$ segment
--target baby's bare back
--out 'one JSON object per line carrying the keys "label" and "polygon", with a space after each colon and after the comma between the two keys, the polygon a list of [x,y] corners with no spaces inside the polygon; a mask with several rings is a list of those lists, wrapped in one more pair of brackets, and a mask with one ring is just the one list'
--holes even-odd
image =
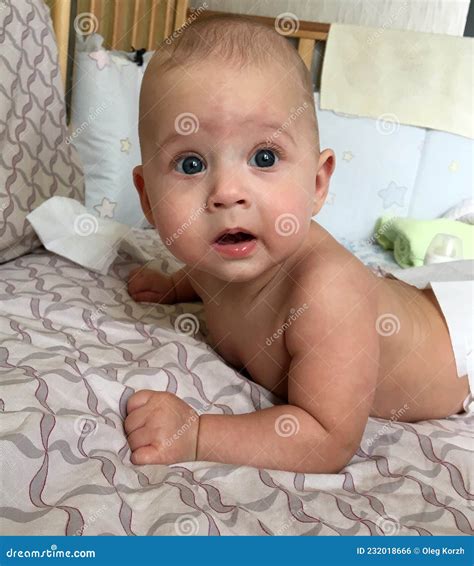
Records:
{"label": "baby's bare back", "polygon": [[[379,278],[319,226],[315,224],[311,234],[314,239],[314,257],[309,254],[290,274],[282,270],[261,293],[250,300],[224,288],[212,301],[204,301],[210,343],[222,357],[239,370],[246,370],[253,380],[273,392],[288,403],[288,375],[292,360],[284,337],[289,327],[311,307],[311,300],[318,296],[323,285],[327,297],[328,292],[340,294],[355,280],[362,282],[368,300],[375,305],[377,316],[375,324],[379,346],[378,375],[370,415],[407,421],[446,417],[462,410],[462,403],[468,392],[467,377],[458,378],[448,330],[432,290],[420,290],[397,280]],[[321,337],[314,335],[313,343],[301,345],[308,350],[315,348]],[[324,273],[338,274],[325,282]],[[304,301],[303,287],[309,300]],[[317,380],[318,376],[316,372],[311,378]],[[345,344],[340,342],[340,348],[344,350]],[[332,391],[328,388],[326,393],[329,397]]]}

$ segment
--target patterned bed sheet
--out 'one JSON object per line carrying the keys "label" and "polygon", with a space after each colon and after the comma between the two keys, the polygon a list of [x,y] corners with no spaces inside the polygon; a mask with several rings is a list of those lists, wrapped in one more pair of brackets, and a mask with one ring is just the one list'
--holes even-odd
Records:
{"label": "patterned bed sheet", "polygon": [[[369,419],[360,448],[341,474],[304,474],[202,462],[189,462],[166,466],[132,466],[123,427],[127,399],[135,390],[146,388],[171,391],[199,410],[204,407],[212,413],[245,413],[281,403],[273,394],[239,374],[205,343],[206,331],[201,304],[157,305],[135,303],[126,292],[127,272],[136,265],[127,255],[117,259],[106,276],[99,275],[42,249],[0,266],[0,356],[1,390],[0,394],[2,479],[0,509],[1,533],[10,535],[473,535],[472,414],[412,424],[399,422],[397,413],[389,420]],[[143,248],[158,258],[162,271],[170,273],[180,265],[166,253],[153,230],[134,231]],[[366,243],[342,242],[375,270],[378,265],[390,265],[390,257]]]}

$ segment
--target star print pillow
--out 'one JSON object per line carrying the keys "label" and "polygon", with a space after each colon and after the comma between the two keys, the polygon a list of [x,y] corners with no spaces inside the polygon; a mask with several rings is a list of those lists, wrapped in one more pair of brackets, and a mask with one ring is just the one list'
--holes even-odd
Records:
{"label": "star print pillow", "polygon": [[133,167],[141,162],[138,135],[138,104],[140,87],[144,71],[152,53],[145,53],[143,66],[138,66],[132,60],[132,53],[105,50],[102,46],[103,38],[96,33],[86,37],[77,36],[71,114],[70,137],[69,142],[77,148],[84,168],[86,190],[85,195],[85,206],[100,218],[108,218],[138,228],[149,226],[142,212],[137,193],[133,185],[132,174]]}
{"label": "star print pillow", "polygon": [[404,217],[408,215],[416,185],[418,168],[421,160],[426,133],[426,129],[393,123],[386,119],[379,120],[340,113],[329,110],[321,110],[319,106],[319,94],[315,93],[315,100],[319,124],[321,150],[328,147],[333,149],[336,155],[336,165],[325,204],[315,219],[337,238],[343,238],[354,241],[365,239],[370,241],[377,218],[387,214],[391,214]]}

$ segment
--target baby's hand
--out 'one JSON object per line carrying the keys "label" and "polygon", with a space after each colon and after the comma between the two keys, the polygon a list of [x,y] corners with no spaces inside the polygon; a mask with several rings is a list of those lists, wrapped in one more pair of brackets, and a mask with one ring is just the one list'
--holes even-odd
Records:
{"label": "baby's hand", "polygon": [[158,392],[150,390],[141,390],[130,397],[127,403],[127,417],[124,424],[132,454],[131,459],[132,463],[137,465],[152,464],[171,464],[179,462],[195,461],[197,453],[197,448],[199,425],[199,416],[188,404],[170,392]]}
{"label": "baby's hand", "polygon": [[130,271],[128,282],[128,292],[135,301],[140,302],[152,302],[168,304],[174,304],[176,301],[176,294],[173,280],[170,276],[162,274],[158,271],[141,266]]}

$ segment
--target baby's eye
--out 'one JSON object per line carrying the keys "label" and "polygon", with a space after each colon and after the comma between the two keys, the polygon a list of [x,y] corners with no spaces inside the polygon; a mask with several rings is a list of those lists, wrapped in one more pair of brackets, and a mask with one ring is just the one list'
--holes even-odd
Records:
{"label": "baby's eye", "polygon": [[188,156],[179,158],[176,162],[175,170],[181,173],[188,175],[193,175],[201,172],[205,169],[203,161],[199,157],[195,156]]}
{"label": "baby's eye", "polygon": [[259,167],[264,168],[272,167],[278,160],[278,158],[274,151],[270,149],[260,149],[254,154],[250,160],[250,165]]}

